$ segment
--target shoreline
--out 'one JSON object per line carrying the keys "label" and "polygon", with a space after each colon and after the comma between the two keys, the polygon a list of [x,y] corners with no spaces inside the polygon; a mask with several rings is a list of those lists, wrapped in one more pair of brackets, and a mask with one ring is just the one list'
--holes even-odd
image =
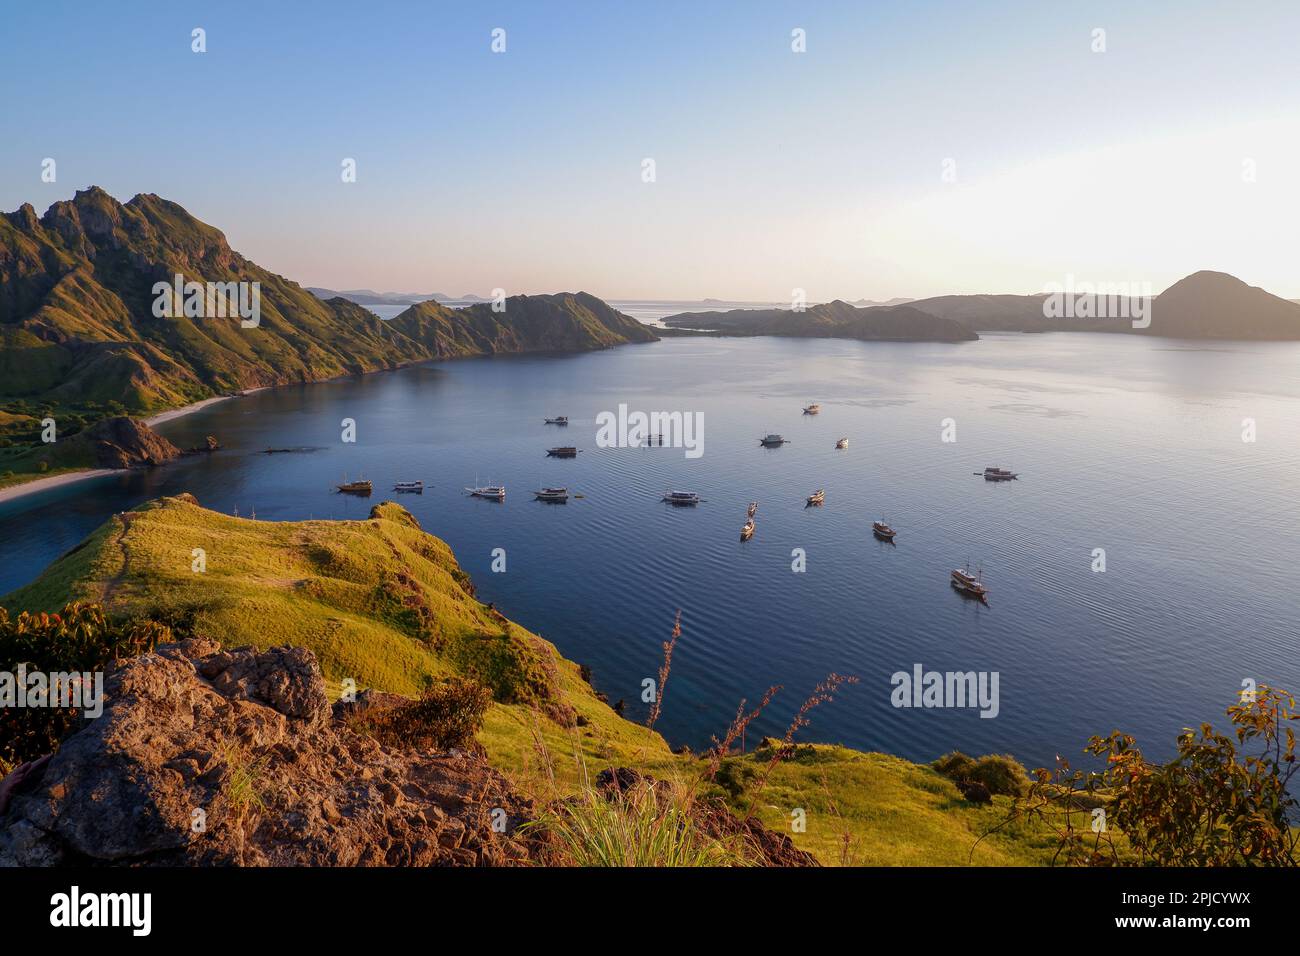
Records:
{"label": "shoreline", "polygon": [[[0,489],[0,504],[79,481],[122,473],[131,469],[85,469],[47,477],[39,477]],[[150,428],[186,415],[214,404],[247,395],[264,389],[256,388],[246,390],[235,395],[216,396],[174,409],[167,410],[140,420]]]}
{"label": "shoreline", "polygon": [[145,425],[151,428],[162,423],[184,416],[214,404],[226,401],[240,396],[236,395],[223,395],[206,399],[177,408],[163,411],[146,418],[140,419]]}
{"label": "shoreline", "polygon": [[58,475],[37,478],[15,485],[0,489],[0,504],[31,494],[87,479],[119,474],[124,470],[121,469],[86,469]]}

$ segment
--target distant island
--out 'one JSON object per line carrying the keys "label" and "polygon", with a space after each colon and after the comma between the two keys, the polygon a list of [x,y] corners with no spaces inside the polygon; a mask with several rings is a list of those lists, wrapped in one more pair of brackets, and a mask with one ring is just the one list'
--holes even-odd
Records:
{"label": "distant island", "polygon": [[732,335],[762,335],[849,338],[870,341],[925,341],[956,342],[977,340],[979,336],[967,326],[950,318],[933,315],[910,305],[857,307],[843,301],[836,301],[810,306],[801,312],[790,309],[737,309],[720,312],[688,312],[667,317],[664,322],[665,327]]}
{"label": "distant island", "polygon": [[488,301],[488,298],[468,293],[458,297],[439,292],[425,293],[416,293],[378,292],[368,289],[338,291],[320,287],[307,287],[307,291],[321,299],[341,298],[363,305],[410,305],[429,300],[444,303],[474,303]]}
{"label": "distant island", "polygon": [[[684,312],[666,317],[663,322],[668,329],[693,330],[732,335],[779,335],[960,340],[960,335],[920,321],[916,313],[956,324],[970,332],[1030,332],[1063,331],[1124,333],[1183,338],[1300,341],[1300,302],[1282,299],[1223,272],[1201,271],[1184,278],[1153,298],[1149,325],[1136,328],[1129,317],[1075,317],[1049,317],[1045,308],[1048,294],[949,295],[904,301],[906,306],[859,306],[839,301],[796,312],[789,308],[735,309],[726,311]],[[896,329],[900,335],[862,335],[853,333],[864,326]],[[901,308],[909,310],[896,326],[887,316]],[[1074,294],[1076,304],[1083,296]]]}

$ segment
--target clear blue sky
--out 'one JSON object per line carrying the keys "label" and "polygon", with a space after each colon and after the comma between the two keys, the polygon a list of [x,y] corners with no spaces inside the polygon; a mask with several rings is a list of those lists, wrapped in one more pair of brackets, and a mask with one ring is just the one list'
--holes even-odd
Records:
{"label": "clear blue sky", "polygon": [[[798,286],[813,300],[980,291],[1034,291],[1069,274],[1096,281],[1148,280],[1159,289],[1196,268],[1222,269],[1290,298],[1300,296],[1294,227],[1300,213],[1300,70],[1296,66],[1300,2],[878,3],[677,2],[369,3],[4,2],[0,209],[31,201],[39,211],[93,182],[124,200],[138,192],[157,192],[224,230],[236,250],[307,285],[446,293],[583,289],[608,297],[785,299]],[[344,157],[357,159],[358,182],[339,182]],[[492,28],[507,30],[507,53],[489,51]],[[191,53],[192,28],[206,29],[208,53]],[[807,53],[791,53],[791,29],[807,30]],[[58,182],[41,183],[40,162],[56,158]],[[655,159],[657,182],[641,182],[641,161]],[[1106,53],[1090,50],[1095,27],[1106,29]],[[942,162],[955,159],[956,182],[942,181]]]}

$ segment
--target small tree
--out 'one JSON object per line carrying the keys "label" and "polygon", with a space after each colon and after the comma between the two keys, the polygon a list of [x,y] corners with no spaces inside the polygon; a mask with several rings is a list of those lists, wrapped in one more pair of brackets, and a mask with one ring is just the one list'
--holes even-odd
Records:
{"label": "small tree", "polygon": [[[1116,731],[1107,737],[1092,737],[1085,751],[1106,759],[1106,769],[1100,773],[1075,770],[1059,757],[1056,772],[1039,769],[1024,798],[1016,802],[1010,819],[1032,817],[1052,824],[1060,840],[1055,860],[1074,865],[1247,866],[1297,867],[1297,849],[1300,844],[1300,804],[1288,789],[1297,768],[1295,729],[1289,724],[1298,719],[1292,695],[1262,685],[1253,698],[1228,708],[1227,714],[1236,731],[1230,735],[1216,733],[1208,722],[1179,736],[1177,756],[1165,765],[1147,761],[1131,736]],[[1081,812],[1089,822],[1078,826]]]}

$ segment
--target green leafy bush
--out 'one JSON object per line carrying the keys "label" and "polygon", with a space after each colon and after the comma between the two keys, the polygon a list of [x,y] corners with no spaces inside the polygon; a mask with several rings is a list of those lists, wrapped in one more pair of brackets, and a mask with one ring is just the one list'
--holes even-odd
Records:
{"label": "green leafy bush", "polygon": [[[117,624],[106,619],[101,605],[75,603],[66,605],[60,613],[20,613],[13,617],[0,606],[0,671],[15,675],[21,665],[29,673],[105,672],[114,662],[142,654],[171,639],[171,630],[149,619]],[[6,773],[16,765],[54,751],[60,741],[80,725],[82,709],[55,707],[0,707],[0,774]]]}
{"label": "green leafy bush", "polygon": [[932,763],[934,769],[955,782],[967,781],[982,784],[990,794],[1017,797],[1024,793],[1029,781],[1026,769],[1010,755],[987,755],[977,758],[973,758],[959,751],[952,751]]}

